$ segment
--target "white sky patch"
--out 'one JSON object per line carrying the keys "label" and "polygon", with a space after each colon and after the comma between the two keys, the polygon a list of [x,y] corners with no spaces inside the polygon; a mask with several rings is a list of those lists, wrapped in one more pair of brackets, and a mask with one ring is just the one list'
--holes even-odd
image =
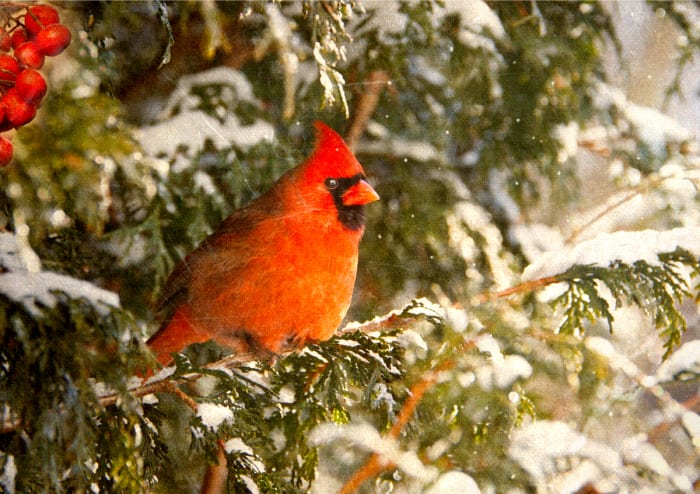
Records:
{"label": "white sky patch", "polygon": [[73,299],[83,298],[89,300],[98,311],[107,312],[102,305],[106,305],[116,308],[120,307],[119,296],[115,293],[100,288],[88,282],[60,274],[46,271],[48,272],[21,272],[7,273],[0,275],[0,292],[16,302],[21,303],[31,312],[37,316],[41,314],[41,310],[38,305],[54,307],[56,303],[56,297],[52,291],[61,291]]}
{"label": "white sky patch", "polygon": [[620,261],[626,264],[632,264],[636,261],[644,261],[653,265],[659,265],[658,254],[672,252],[679,247],[687,250],[696,255],[700,255],[700,227],[687,227],[664,231],[648,230],[633,232],[602,233],[592,239],[584,241],[572,247],[568,247],[560,250],[543,253],[541,257],[525,268],[522,277],[522,281],[529,281],[562,273],[575,265],[592,265],[607,267],[614,261]]}
{"label": "white sky patch", "polygon": [[204,425],[213,430],[217,429],[222,423],[233,419],[233,413],[230,408],[224,406],[211,403],[198,403],[196,413]]}
{"label": "white sky patch", "polygon": [[314,446],[321,446],[341,440],[346,442],[363,450],[378,454],[386,461],[394,464],[407,475],[425,483],[432,481],[437,476],[434,468],[425,466],[419,459],[415,452],[401,450],[399,444],[393,438],[381,436],[379,432],[371,425],[363,423],[339,425],[331,423],[326,423],[320,425],[313,430],[309,436],[309,445]]}

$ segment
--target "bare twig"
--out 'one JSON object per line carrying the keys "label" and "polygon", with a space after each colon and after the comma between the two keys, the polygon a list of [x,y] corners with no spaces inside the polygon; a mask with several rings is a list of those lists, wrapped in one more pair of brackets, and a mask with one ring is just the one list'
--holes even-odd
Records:
{"label": "bare twig", "polygon": [[200,492],[200,494],[221,494],[225,492],[227,476],[228,475],[227,460],[223,441],[218,439],[217,444],[216,458],[217,463],[209,466],[206,471]]}
{"label": "bare twig", "polygon": [[622,197],[607,206],[584,224],[574,229],[566,240],[567,244],[574,243],[580,234],[614,210],[624,205],[635,198],[648,192],[667,180],[673,179],[678,180],[687,180],[694,184],[697,188],[698,177],[690,173],[686,173],[685,175],[681,174],[662,176],[655,174],[648,177],[641,183],[635,187],[629,190],[629,192]]}
{"label": "bare twig", "polygon": [[359,324],[350,324],[340,329],[336,334],[341,335],[357,331],[364,333],[371,333],[396,328],[400,324],[405,325],[409,325],[416,322],[420,319],[416,316],[393,312],[383,317],[375,319]]}
{"label": "bare twig", "polygon": [[483,293],[477,296],[473,299],[475,304],[480,304],[502,298],[521,293],[528,293],[549,285],[556,283],[560,281],[557,276],[550,276],[526,282],[520,284],[501,291]]}
{"label": "bare twig", "polygon": [[566,244],[574,242],[580,234],[612,211],[628,202],[644,192],[646,187],[643,189],[637,188],[633,190],[601,211],[588,221],[582,225],[574,229],[566,240]]}
{"label": "bare twig", "polygon": [[355,106],[355,110],[351,124],[346,134],[346,141],[350,149],[354,150],[362,135],[369,119],[370,119],[378,104],[380,95],[383,89],[389,82],[388,74],[385,71],[377,70],[370,73],[366,81],[363,82],[363,87],[367,89],[360,95]]}

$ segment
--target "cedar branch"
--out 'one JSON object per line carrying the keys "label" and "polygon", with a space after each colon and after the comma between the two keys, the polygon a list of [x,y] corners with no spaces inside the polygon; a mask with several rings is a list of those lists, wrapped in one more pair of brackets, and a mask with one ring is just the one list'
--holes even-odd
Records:
{"label": "cedar branch", "polygon": [[[455,363],[454,359],[446,359],[429,372],[425,377],[413,385],[409,391],[408,396],[401,409],[394,424],[388,434],[394,439],[398,438],[401,432],[410,420],[414,413],[416,408],[425,394],[435,383],[441,373],[454,367]],[[346,482],[337,494],[350,494],[354,492],[367,480],[382,472],[395,467],[393,463],[385,459],[377,453],[372,453],[368,459]],[[473,340],[468,340],[459,347],[464,352],[476,346]]]}

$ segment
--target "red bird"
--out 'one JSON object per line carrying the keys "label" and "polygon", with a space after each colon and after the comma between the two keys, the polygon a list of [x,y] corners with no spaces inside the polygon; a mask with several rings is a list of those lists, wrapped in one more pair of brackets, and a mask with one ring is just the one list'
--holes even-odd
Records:
{"label": "red bird", "polygon": [[316,122],[317,140],[315,150],[302,164],[288,171],[265,193],[230,216],[173,270],[158,304],[166,320],[148,342],[161,366],[172,363],[171,354],[182,350],[190,344],[212,340],[237,352],[278,353],[300,347],[311,341],[326,340],[334,334],[350,305],[358,262],[358,249],[365,225],[364,205],[380,198],[367,181],[362,167],[340,136],[324,124]]}

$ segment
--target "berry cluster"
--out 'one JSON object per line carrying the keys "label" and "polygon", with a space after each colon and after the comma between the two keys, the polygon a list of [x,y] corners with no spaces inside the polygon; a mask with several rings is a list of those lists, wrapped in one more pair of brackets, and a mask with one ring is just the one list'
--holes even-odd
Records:
{"label": "berry cluster", "polygon": [[[60,23],[58,11],[51,6],[36,4],[23,8],[0,20],[4,22],[0,29],[0,132],[18,128],[28,123],[33,119],[40,104],[47,91],[47,83],[39,71],[43,65],[45,57],[58,55],[70,44],[71,34],[68,28]],[[13,150],[12,142],[0,135],[0,166],[5,166],[11,161]]]}

